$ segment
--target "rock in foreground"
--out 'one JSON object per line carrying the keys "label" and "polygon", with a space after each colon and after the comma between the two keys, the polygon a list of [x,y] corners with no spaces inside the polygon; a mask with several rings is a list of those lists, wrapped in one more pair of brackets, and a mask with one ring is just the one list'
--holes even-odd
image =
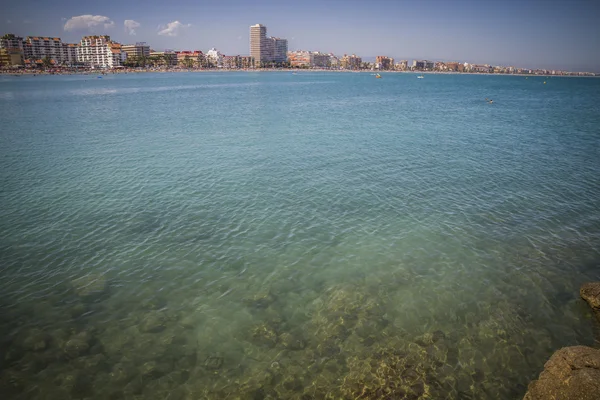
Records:
{"label": "rock in foreground", "polygon": [[586,346],[575,346],[563,348],[555,352],[545,365],[538,379],[530,383],[524,400],[545,400],[549,399],[572,400],[600,400],[600,351]]}
{"label": "rock in foreground", "polygon": [[580,294],[583,299],[596,311],[600,311],[600,282],[591,282],[589,283],[585,283],[581,286],[580,290]]}

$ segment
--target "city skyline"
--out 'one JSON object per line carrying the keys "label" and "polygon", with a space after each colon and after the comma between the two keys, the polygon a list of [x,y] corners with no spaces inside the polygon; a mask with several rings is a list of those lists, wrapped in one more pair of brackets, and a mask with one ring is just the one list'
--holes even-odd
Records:
{"label": "city skyline", "polygon": [[26,36],[36,35],[61,37],[65,42],[78,42],[83,35],[106,34],[122,44],[144,41],[156,49],[207,49],[216,47],[226,54],[249,54],[249,26],[258,23],[268,26],[270,31],[289,41],[288,50],[308,50],[346,54],[359,54],[366,60],[382,54],[399,59],[430,59],[444,61],[461,61],[499,65],[518,65],[523,67],[600,72],[600,27],[595,23],[600,15],[600,6],[589,0],[544,2],[531,1],[496,3],[484,1],[465,1],[443,2],[432,0],[400,1],[371,1],[277,2],[264,0],[250,6],[240,1],[198,2],[181,1],[168,3],[134,1],[124,4],[110,0],[91,6],[68,0],[62,0],[48,6],[25,0],[6,8],[5,17],[0,22],[0,32]]}

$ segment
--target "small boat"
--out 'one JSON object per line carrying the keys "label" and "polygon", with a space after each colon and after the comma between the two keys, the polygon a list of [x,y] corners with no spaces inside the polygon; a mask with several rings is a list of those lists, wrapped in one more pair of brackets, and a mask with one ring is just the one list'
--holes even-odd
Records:
{"label": "small boat", "polygon": [[421,79],[425,78],[424,77],[423,75],[420,75],[416,78]]}
{"label": "small boat", "polygon": [[378,78],[382,78],[380,74],[376,74],[375,77]]}

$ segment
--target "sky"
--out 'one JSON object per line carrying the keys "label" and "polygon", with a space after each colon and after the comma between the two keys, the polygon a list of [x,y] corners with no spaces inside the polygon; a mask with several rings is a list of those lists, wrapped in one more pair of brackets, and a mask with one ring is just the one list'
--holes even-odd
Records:
{"label": "sky", "polygon": [[145,41],[155,50],[206,50],[215,47],[226,55],[247,55],[249,51],[249,26],[258,23],[267,26],[267,35],[288,39],[289,50],[307,50],[359,55],[366,59],[380,55],[409,60],[417,59],[510,65],[527,68],[540,68],[600,72],[600,0],[294,0],[119,0],[105,0],[85,3],[80,0],[20,0],[7,2],[0,15],[0,34],[11,33],[22,36],[47,36],[60,37],[66,42],[78,42],[82,36],[92,34],[109,34],[112,39],[125,44]]}

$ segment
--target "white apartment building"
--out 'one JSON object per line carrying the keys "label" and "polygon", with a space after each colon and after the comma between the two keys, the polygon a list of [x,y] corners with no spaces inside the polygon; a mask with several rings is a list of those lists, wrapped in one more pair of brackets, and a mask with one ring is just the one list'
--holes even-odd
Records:
{"label": "white apartment building", "polygon": [[28,60],[40,60],[47,57],[54,61],[56,63],[62,63],[63,59],[63,44],[60,38],[52,37],[37,37],[28,36],[25,40],[23,47],[24,49],[24,58]]}
{"label": "white apartment building", "polygon": [[121,44],[111,41],[110,36],[106,35],[100,36],[86,36],[82,38],[78,50],[78,61],[93,68],[113,68],[121,66],[127,55],[122,49]]}
{"label": "white apartment building", "polygon": [[206,54],[206,56],[212,63],[213,64],[218,67],[222,67],[223,61],[223,55],[215,48],[211,48]]}
{"label": "white apartment building", "polygon": [[64,63],[68,65],[74,65],[78,63],[78,50],[79,46],[78,44],[68,43],[62,43],[63,49],[63,58],[62,63]]}
{"label": "white apartment building", "polygon": [[77,62],[77,44],[71,44],[63,43],[60,38],[42,37],[36,37],[28,36],[23,43],[24,59],[34,61],[41,60],[47,57],[54,61],[57,64],[65,64],[72,65]]}

